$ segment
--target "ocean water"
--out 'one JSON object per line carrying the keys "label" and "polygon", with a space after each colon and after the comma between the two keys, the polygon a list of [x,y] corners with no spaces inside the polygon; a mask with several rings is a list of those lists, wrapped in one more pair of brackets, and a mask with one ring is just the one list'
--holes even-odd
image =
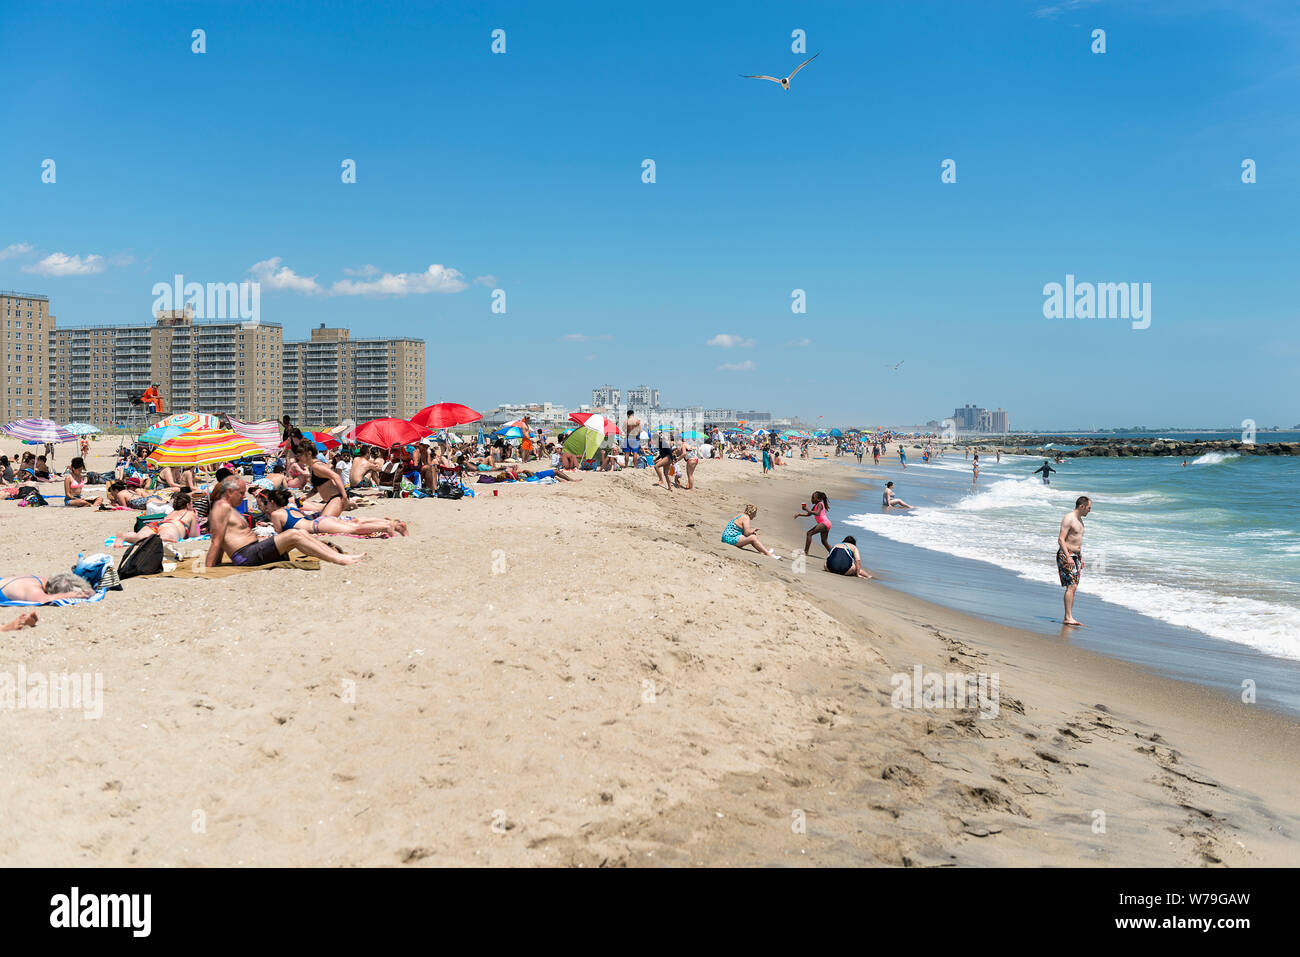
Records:
{"label": "ocean water", "polygon": [[835,510],[847,523],[879,537],[866,559],[897,563],[901,583],[908,568],[943,584],[935,595],[913,582],[902,587],[932,600],[1045,633],[1060,634],[1060,588],[1054,561],[1059,522],[1081,493],[1093,498],[1082,550],[1086,565],[1074,613],[1088,625],[1070,639],[1187,679],[1234,689],[1251,669],[1269,671],[1278,705],[1300,714],[1300,458],[1207,453],[1187,463],[1175,458],[1067,458],[1046,486],[1032,471],[1042,463],[1043,456],[982,455],[979,482],[973,486],[971,464],[958,452],[926,465],[912,449],[905,472],[892,454],[873,471],[895,481],[896,494],[920,508],[911,513],[881,512],[882,481],[870,481],[859,502]]}

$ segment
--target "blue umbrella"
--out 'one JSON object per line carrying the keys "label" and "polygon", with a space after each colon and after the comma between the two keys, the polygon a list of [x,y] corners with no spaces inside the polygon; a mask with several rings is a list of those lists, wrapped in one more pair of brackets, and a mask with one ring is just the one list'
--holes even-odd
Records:
{"label": "blue umbrella", "polygon": [[186,433],[190,430],[176,426],[156,426],[140,436],[138,441],[153,445],[159,445],[178,435]]}
{"label": "blue umbrella", "polygon": [[830,435],[837,437],[842,437],[843,433],[840,429],[836,428],[830,430]]}

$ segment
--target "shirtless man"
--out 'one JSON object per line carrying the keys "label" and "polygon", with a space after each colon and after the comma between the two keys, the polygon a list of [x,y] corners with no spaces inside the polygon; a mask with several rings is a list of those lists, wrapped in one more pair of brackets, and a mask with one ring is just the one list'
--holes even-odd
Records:
{"label": "shirtless man", "polygon": [[294,528],[260,539],[253,532],[244,516],[236,510],[243,500],[247,486],[241,477],[231,476],[222,481],[217,488],[209,516],[211,543],[205,561],[206,567],[217,567],[226,556],[237,566],[256,566],[281,561],[294,548],[307,555],[332,563],[345,565],[357,563],[366,554],[350,555],[338,553],[303,530]]}
{"label": "shirtless man", "polygon": [[1091,511],[1091,500],[1086,496],[1080,496],[1076,501],[1075,508],[1063,518],[1058,535],[1058,549],[1056,558],[1060,582],[1065,589],[1064,598],[1064,625],[1078,625],[1083,624],[1074,618],[1072,612],[1075,594],[1084,566],[1081,550],[1084,531],[1083,518]]}
{"label": "shirtless man", "polygon": [[624,450],[630,465],[634,464],[637,468],[642,467],[640,461],[640,441],[639,436],[641,428],[641,422],[635,415],[633,408],[628,407],[624,430],[625,443]]}
{"label": "shirtless man", "polygon": [[383,465],[383,459],[376,448],[372,446],[367,446],[353,457],[349,477],[349,485],[354,488],[359,486],[371,475],[378,477]]}

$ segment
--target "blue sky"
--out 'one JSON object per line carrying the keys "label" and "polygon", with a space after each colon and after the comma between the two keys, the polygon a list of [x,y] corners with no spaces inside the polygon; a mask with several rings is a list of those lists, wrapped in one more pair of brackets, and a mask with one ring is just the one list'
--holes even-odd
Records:
{"label": "blue sky", "polygon": [[[914,424],[968,402],[1010,410],[1012,427],[1234,424],[1251,417],[1262,427],[1300,422],[1293,379],[1300,357],[1296,224],[1300,206],[1300,12],[1275,2],[652,3],[648,4],[482,3],[446,4],[65,3],[12,6],[1,34],[0,288],[46,293],[61,324],[148,321],[157,281],[233,282],[263,276],[261,315],[301,339],[314,324],[347,325],[355,334],[425,337],[430,400],[588,402],[592,385],[658,385],[666,403],[765,409],[843,424]],[[1151,328],[1138,331],[1121,319],[1045,319],[1042,286],[1070,274],[1082,281],[1151,283]],[[820,57],[793,79],[791,92],[739,73],[786,74],[805,57],[790,50],[795,28]],[[491,288],[505,290],[507,314],[491,313]],[[1256,160],[1258,183],[1241,183],[1242,159]],[[791,313],[792,289],[806,290],[807,314]],[[506,54],[490,52],[492,29],[506,30]],[[356,160],[357,183],[340,182],[342,160]],[[43,159],[57,161],[57,183],[41,183]],[[956,160],[957,183],[941,183],[941,162]],[[207,53],[191,53],[193,29],[206,30]],[[1106,30],[1106,53],[1090,52],[1095,28]],[[656,183],[641,182],[644,158],[656,161]]]}

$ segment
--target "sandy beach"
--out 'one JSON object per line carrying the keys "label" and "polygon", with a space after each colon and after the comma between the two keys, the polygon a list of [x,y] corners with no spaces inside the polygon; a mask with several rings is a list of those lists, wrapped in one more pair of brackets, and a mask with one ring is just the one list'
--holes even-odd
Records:
{"label": "sandy beach", "polygon": [[[376,502],[361,513],[407,519],[412,536],[382,541],[336,540],[347,551],[369,553],[357,567],[250,571],[219,579],[134,579],[100,603],[41,610],[37,628],[2,635],[1,671],[102,673],[103,718],[50,709],[0,712],[0,863],[8,865],[513,865],[1278,866],[1300,858],[1300,733],[1291,719],[1058,642],[1004,628],[891,591],[887,567],[873,583],[824,574],[819,544],[802,572],[789,560],[808,522],[790,518],[815,487],[844,499],[854,478],[834,460],[796,461],[765,478],[750,462],[702,462],[695,491],[666,493],[647,471],[591,474],[578,484],[480,486],[476,499]],[[95,551],[134,519],[130,512],[23,508],[0,502],[6,574],[50,574]],[[1001,698],[995,718],[967,709],[893,707],[891,676],[923,672],[997,673]],[[779,562],[721,544],[721,527],[748,502],[758,503],[760,536],[785,557]],[[89,466],[108,468],[102,440]]]}

